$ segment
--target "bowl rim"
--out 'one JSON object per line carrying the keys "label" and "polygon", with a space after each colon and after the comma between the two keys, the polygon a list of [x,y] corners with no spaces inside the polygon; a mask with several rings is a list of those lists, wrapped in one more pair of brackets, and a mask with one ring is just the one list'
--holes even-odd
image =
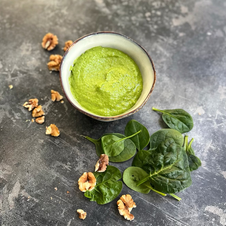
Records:
{"label": "bowl rim", "polygon": [[[145,48],[144,48],[138,43],[132,39],[120,33],[112,31],[97,31],[99,32],[95,32],[87,34],[75,40],[71,46],[67,49],[63,56],[60,67],[59,75],[62,89],[67,99],[73,107],[80,111],[82,113],[90,117],[103,121],[111,121],[124,118],[135,113],[141,109],[143,108],[143,107],[147,102],[155,86],[156,80],[156,73],[154,64],[150,56],[146,50]],[[119,115],[113,116],[100,116],[93,114],[90,113],[83,110],[74,104],[67,95],[63,85],[61,69],[63,62],[65,58],[69,52],[72,46],[73,46],[81,40],[94,35],[98,35],[99,34],[111,34],[118,35],[123,37],[129,41],[132,42],[143,50],[146,54],[150,61],[154,73],[154,77],[152,86],[148,94],[140,106],[139,106],[135,109],[126,113],[123,113]]]}

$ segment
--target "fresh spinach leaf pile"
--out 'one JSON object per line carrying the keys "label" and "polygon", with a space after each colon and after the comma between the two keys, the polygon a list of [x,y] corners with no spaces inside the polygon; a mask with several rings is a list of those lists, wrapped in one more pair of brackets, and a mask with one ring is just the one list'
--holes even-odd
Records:
{"label": "fresh spinach leaf pile", "polygon": [[[125,135],[118,133],[105,134],[100,139],[95,139],[85,136],[85,138],[92,142],[95,146],[97,155],[108,154],[110,162],[124,162],[135,156],[131,166],[126,169],[123,174],[123,181],[128,187],[135,191],[146,194],[152,191],[164,196],[168,194],[180,201],[180,198],[174,194],[183,190],[192,184],[191,171],[197,170],[201,165],[200,159],[196,156],[192,146],[193,138],[188,144],[188,136],[181,134],[190,131],[193,127],[193,120],[189,113],[181,109],[167,110],[160,110],[153,108],[153,110],[163,113],[162,117],[164,121],[170,128],[168,129],[162,129],[154,133],[150,136],[146,127],[135,120],[129,121],[125,128]],[[103,173],[95,173],[97,184],[94,190],[84,193],[91,201],[95,201],[99,204],[104,204],[109,202],[118,196],[122,188],[122,182],[118,181],[121,177],[120,171],[116,168],[112,166],[108,166],[107,170]]]}

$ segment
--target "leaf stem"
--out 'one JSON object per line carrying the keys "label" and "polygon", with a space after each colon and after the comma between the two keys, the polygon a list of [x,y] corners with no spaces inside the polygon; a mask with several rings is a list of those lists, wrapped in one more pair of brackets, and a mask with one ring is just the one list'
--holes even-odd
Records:
{"label": "leaf stem", "polygon": [[194,139],[193,137],[188,145],[188,151],[190,149],[192,144],[194,140]]}
{"label": "leaf stem", "polygon": [[167,194],[160,192],[156,190],[150,186],[147,185],[147,187],[151,189],[153,191],[163,196],[166,196]]}
{"label": "leaf stem", "polygon": [[94,139],[87,136],[81,135],[79,135],[85,138],[91,142],[95,144],[98,140],[99,139]]}
{"label": "leaf stem", "polygon": [[142,184],[147,181],[150,177],[149,174],[148,176],[144,178],[137,182],[137,186],[141,185]]}
{"label": "leaf stem", "polygon": [[152,110],[157,111],[163,113],[165,113],[163,110],[157,109],[153,107],[152,106]]}
{"label": "leaf stem", "polygon": [[181,199],[181,198],[172,193],[169,193],[169,195],[176,199],[178,201],[182,200]]}
{"label": "leaf stem", "polygon": [[120,142],[126,139],[128,139],[135,136],[141,132],[143,130],[139,130],[139,131],[129,136],[123,138],[115,142]]}
{"label": "leaf stem", "polygon": [[186,152],[188,149],[188,136],[186,135],[185,134],[183,147]]}

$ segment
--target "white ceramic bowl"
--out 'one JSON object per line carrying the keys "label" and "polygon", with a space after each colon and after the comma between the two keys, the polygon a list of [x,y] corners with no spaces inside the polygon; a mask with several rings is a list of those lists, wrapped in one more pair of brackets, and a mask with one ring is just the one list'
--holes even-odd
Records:
{"label": "white ceramic bowl", "polygon": [[[143,47],[131,39],[121,34],[113,32],[98,32],[86,35],[82,37],[75,41],[72,45],[65,53],[61,62],[60,75],[61,82],[65,95],[71,104],[77,109],[84,114],[95,119],[102,121],[112,121],[120,119],[128,116],[133,114],[141,109],[145,104],[149,98],[154,88],[156,80],[156,74],[155,70],[154,65],[151,58]],[[74,60],[87,50],[97,46],[108,47],[117,49],[125,53],[131,57],[135,61],[139,68],[142,75],[143,81],[143,90],[140,97],[136,103],[132,108],[121,114],[116,116],[100,116],[93,113],[87,110],[80,105],[71,93],[70,88],[69,80],[70,74],[70,68],[73,64]]]}

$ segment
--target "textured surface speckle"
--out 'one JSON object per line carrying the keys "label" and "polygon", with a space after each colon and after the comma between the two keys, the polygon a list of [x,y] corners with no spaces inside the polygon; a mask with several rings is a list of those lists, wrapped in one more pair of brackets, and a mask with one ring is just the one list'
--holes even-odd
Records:
{"label": "textured surface speckle", "polygon": [[[205,226],[226,225],[226,141],[226,25],[226,2],[222,0],[193,0],[189,1],[165,0],[160,1],[130,0],[73,0],[67,1],[53,0],[49,1],[39,0],[0,0],[0,172],[0,224],[4,226],[31,226],[118,225],[133,225],[174,226],[178,225]],[[131,119],[136,119],[147,127],[150,134],[165,126],[157,113],[150,110],[153,106],[159,108],[183,108],[191,114],[194,120],[194,129],[188,133],[189,138],[194,138],[193,148],[202,161],[202,167],[192,173],[193,185],[177,195],[183,199],[180,203],[169,197],[162,197],[152,192],[147,195],[137,193],[124,186],[121,194],[131,194],[138,207],[132,211],[136,219],[132,222],[126,221],[119,215],[115,200],[109,204],[102,206],[88,200],[78,188],[77,181],[84,171],[93,171],[97,158],[93,145],[80,136],[85,135],[96,138],[107,132],[123,132],[126,124]],[[96,121],[76,111],[65,98],[64,103],[53,103],[50,98],[50,89],[62,92],[58,72],[48,72],[47,64],[50,54],[63,54],[64,41],[74,40],[86,34],[103,30],[115,31],[131,37],[143,46],[153,59],[157,74],[156,86],[149,100],[143,109],[128,118],[108,123]],[[31,121],[31,114],[21,105],[30,98],[38,98],[46,114],[46,121],[42,126]],[[59,37],[59,45],[50,53],[41,48],[42,37],[50,31]],[[45,136],[45,126],[55,122],[61,132],[60,138]],[[87,218],[82,222],[75,211],[80,208],[87,212]],[[114,164],[122,171],[131,164],[131,160],[122,164]],[[14,85],[11,90],[8,85]]]}

